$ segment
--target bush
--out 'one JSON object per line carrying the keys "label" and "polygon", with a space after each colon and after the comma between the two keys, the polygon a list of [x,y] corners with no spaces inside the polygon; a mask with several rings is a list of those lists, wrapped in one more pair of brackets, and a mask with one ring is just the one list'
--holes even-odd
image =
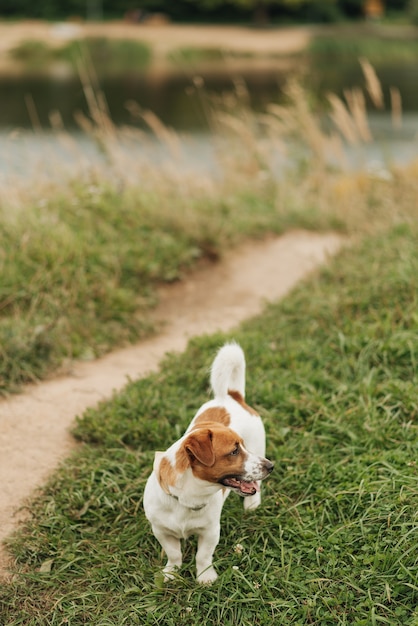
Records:
{"label": "bush", "polygon": [[418,0],[410,0],[409,6],[408,9],[409,16],[411,23],[418,26]]}

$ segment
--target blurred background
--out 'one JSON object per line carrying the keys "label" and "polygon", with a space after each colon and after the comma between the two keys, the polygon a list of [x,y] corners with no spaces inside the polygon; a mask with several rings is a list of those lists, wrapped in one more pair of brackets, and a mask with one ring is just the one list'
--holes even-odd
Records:
{"label": "blurred background", "polygon": [[[87,154],[97,155],[97,142],[86,136],[92,106],[104,107],[113,124],[150,131],[150,118],[142,113],[149,110],[164,125],[192,139],[191,160],[198,154],[200,166],[213,166],[207,133],[214,134],[212,107],[224,108],[239,96],[254,112],[263,113],[270,105],[283,103],[285,86],[290,78],[299,79],[319,111],[327,108],[327,95],[331,92],[342,98],[346,90],[364,84],[364,73],[359,59],[366,58],[374,67],[383,91],[383,102],[377,107],[366,97],[369,121],[380,151],[389,147],[397,160],[407,160],[414,154],[418,124],[418,2],[414,0],[214,0],[148,0],[133,2],[129,0],[41,0],[36,3],[25,0],[0,0],[0,137],[7,140],[7,148],[0,157],[0,172],[25,170],[44,148],[57,142],[56,131],[65,129]],[[151,141],[151,157],[159,158],[158,147]],[[371,158],[376,158],[376,146],[369,145]],[[69,158],[67,152],[58,149],[65,162]],[[96,100],[94,106],[88,93],[94,91]],[[22,148],[27,158],[22,166]]]}

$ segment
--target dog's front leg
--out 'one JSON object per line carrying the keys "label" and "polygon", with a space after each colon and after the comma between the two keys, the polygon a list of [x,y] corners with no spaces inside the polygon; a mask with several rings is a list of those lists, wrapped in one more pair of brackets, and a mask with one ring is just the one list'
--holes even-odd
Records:
{"label": "dog's front leg", "polygon": [[165,532],[160,529],[154,527],[153,530],[154,534],[161,545],[167,556],[167,562],[163,570],[164,576],[164,581],[166,582],[174,578],[173,571],[181,567],[182,563],[181,541],[176,537]]}
{"label": "dog's front leg", "polygon": [[[252,496],[247,496],[244,500],[244,509],[247,510],[253,510],[257,508],[261,503],[261,495],[260,491],[258,492]],[[260,481],[257,481],[259,486],[260,486]]]}
{"label": "dog's front leg", "polygon": [[217,574],[212,564],[213,554],[216,547],[219,541],[220,533],[220,525],[215,524],[213,528],[206,528],[198,537],[198,546],[196,558],[197,581],[202,584],[210,584],[217,579]]}

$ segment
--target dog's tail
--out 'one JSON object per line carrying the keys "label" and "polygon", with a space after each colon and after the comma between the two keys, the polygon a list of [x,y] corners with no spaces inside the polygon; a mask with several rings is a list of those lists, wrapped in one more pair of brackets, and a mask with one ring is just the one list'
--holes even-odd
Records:
{"label": "dog's tail", "polygon": [[218,352],[212,365],[210,381],[215,398],[225,398],[229,391],[238,391],[243,399],[245,396],[245,359],[244,352],[237,343],[233,342],[224,345]]}

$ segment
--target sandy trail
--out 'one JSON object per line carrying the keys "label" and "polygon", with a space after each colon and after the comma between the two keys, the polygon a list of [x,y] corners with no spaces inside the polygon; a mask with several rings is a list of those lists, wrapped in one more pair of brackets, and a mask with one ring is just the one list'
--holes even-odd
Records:
{"label": "sandy trail", "polygon": [[[20,395],[0,401],[0,543],[11,533],[25,513],[25,502],[76,445],[68,432],[76,416],[123,387],[129,378],[139,378],[157,369],[160,361],[167,351],[183,351],[189,338],[200,334],[231,330],[245,319],[260,313],[266,302],[280,299],[300,280],[338,250],[343,240],[335,234],[315,234],[303,232],[292,232],[282,237],[246,245],[229,253],[219,264],[199,270],[182,283],[163,288],[161,292],[161,301],[155,313],[158,320],[164,322],[164,331],[157,336],[131,347],[114,352],[99,360],[87,363],[75,363],[71,376],[51,380],[29,387]],[[0,570],[6,568],[7,556],[4,550],[0,554]]]}

